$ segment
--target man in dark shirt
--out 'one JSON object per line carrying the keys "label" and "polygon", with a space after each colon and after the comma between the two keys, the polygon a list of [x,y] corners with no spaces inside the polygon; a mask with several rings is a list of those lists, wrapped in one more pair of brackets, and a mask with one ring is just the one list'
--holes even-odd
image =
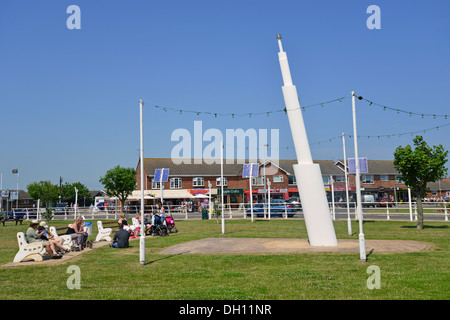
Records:
{"label": "man in dark shirt", "polygon": [[119,224],[119,231],[116,232],[114,236],[113,241],[110,245],[111,247],[118,248],[125,248],[129,247],[129,239],[130,233],[126,230],[123,229],[123,225],[121,224]]}

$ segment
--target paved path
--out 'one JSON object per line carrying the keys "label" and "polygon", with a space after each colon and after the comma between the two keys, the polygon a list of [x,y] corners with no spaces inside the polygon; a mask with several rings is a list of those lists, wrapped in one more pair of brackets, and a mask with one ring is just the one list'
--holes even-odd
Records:
{"label": "paved path", "polygon": [[[268,254],[279,253],[301,253],[324,252],[359,252],[359,240],[338,240],[338,247],[311,247],[306,239],[281,239],[259,238],[207,238],[205,239],[175,245],[161,252],[161,254],[237,254],[260,253]],[[366,240],[366,252],[419,252],[429,249],[431,245],[423,242],[404,240]]]}

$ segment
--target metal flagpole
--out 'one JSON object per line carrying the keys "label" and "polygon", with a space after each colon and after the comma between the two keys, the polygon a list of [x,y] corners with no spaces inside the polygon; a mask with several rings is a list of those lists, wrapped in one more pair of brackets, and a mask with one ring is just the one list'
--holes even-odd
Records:
{"label": "metal flagpole", "polygon": [[251,221],[254,222],[253,205],[252,188],[252,169],[253,167],[251,163],[250,166],[250,170],[249,179],[250,193],[250,197],[251,213]]}
{"label": "metal flagpole", "polygon": [[[143,145],[143,104],[144,104],[142,99],[140,99],[140,175],[141,197],[141,225],[140,248],[140,264],[143,265],[145,264],[145,240],[144,217],[144,168]],[[162,172],[161,175],[162,177]]]}
{"label": "metal flagpole", "polygon": [[221,207],[222,225],[222,234],[225,234],[225,228],[224,211],[224,207],[223,209],[224,203],[224,192],[223,187],[224,183],[223,178],[223,141],[221,141],[221,180]]}
{"label": "metal flagpole", "polygon": [[212,211],[211,196],[211,189],[212,185],[210,181],[208,181],[209,193],[209,198],[208,202],[209,210],[208,209],[209,213],[209,219],[211,219]]}
{"label": "metal flagpole", "polygon": [[270,221],[271,215],[271,204],[270,187],[271,184],[269,178],[267,178],[268,192],[268,218]]}
{"label": "metal flagpole", "polygon": [[355,176],[357,201],[357,208],[359,223],[359,231],[360,231],[359,235],[360,257],[360,262],[366,262],[367,260],[366,256],[365,239],[363,231],[362,214],[361,194],[360,179],[360,167],[358,154],[357,135],[356,121],[355,98],[355,93],[356,92],[352,91],[352,104],[353,124],[354,138],[355,160],[356,172]]}
{"label": "metal flagpole", "polygon": [[16,187],[17,192],[16,205],[16,209],[18,209],[19,197],[19,176],[20,172],[18,170],[17,175],[17,187],[16,185],[17,189]]}
{"label": "metal flagpole", "polygon": [[78,195],[78,190],[75,186],[75,196],[76,194],[74,208],[75,215],[75,219],[77,219],[77,209],[78,205],[77,207]]}
{"label": "metal flagpole", "polygon": [[346,154],[345,141],[345,134],[343,131],[342,136],[343,145],[344,165],[345,180],[346,190],[346,194],[347,214],[347,219],[348,231],[348,235],[352,235],[351,219],[350,215],[349,196],[348,183],[347,164]]}

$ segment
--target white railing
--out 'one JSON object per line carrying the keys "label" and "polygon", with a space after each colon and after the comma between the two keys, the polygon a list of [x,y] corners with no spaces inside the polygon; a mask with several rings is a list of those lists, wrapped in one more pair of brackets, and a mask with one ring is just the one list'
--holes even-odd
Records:
{"label": "white railing", "polygon": [[[362,204],[363,214],[365,218],[372,218],[376,216],[381,216],[388,220],[394,215],[398,217],[403,216],[411,221],[417,220],[417,206],[416,202],[381,202],[367,203]],[[83,215],[87,220],[100,219],[118,219],[120,214],[120,208],[113,206],[106,206],[101,208],[87,207],[81,207],[77,208],[69,207],[59,207],[51,208],[53,212],[53,219],[60,220],[73,220]],[[273,217],[281,217],[286,219],[290,217],[299,218],[303,218],[302,210],[296,207],[291,208],[287,205],[271,204],[270,209],[267,203],[263,204],[254,203],[253,210],[254,217],[269,219]],[[198,207],[194,205],[178,205],[164,204],[165,215],[171,215],[178,219],[197,219],[202,218],[203,209],[207,210],[209,219],[216,218],[215,210],[210,211],[208,205]],[[223,211],[224,217],[228,219],[237,218],[251,218],[250,203],[234,203],[232,204],[224,204]],[[450,209],[450,202],[423,202],[424,216],[436,215],[438,216],[443,215],[443,220],[448,221],[448,212]],[[13,209],[9,213],[10,217],[22,217],[27,220],[38,219],[43,220],[46,210],[45,208],[40,208],[38,214],[36,208],[21,208],[19,209]],[[343,219],[347,217],[347,202],[335,202],[334,204],[329,202],[330,214],[334,220],[339,219]],[[140,205],[124,207],[124,212],[128,218],[134,215],[140,215]],[[144,205],[144,213],[149,215],[153,213],[159,212],[158,205]],[[350,211],[352,219],[357,219],[355,202],[350,202]],[[215,203],[215,207],[220,209],[220,204]]]}

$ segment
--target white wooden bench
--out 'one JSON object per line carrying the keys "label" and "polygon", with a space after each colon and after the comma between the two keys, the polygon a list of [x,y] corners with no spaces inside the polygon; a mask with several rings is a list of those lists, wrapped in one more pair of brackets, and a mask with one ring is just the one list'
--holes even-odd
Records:
{"label": "white wooden bench", "polygon": [[[52,226],[49,228],[51,233],[52,233],[55,238],[62,238],[63,240],[62,246],[63,246],[65,250],[72,250],[72,248],[76,246],[76,242],[74,238],[73,240],[71,235],[64,234],[60,236],[59,234],[58,236],[57,229],[53,226]],[[61,228],[59,230],[67,229],[68,228]]]}
{"label": "white wooden bench", "polygon": [[19,251],[16,255],[13,261],[15,262],[20,262],[28,260],[43,261],[43,256],[46,252],[43,242],[28,243],[25,236],[24,232],[17,232],[17,238],[19,247]]}
{"label": "white wooden bench", "polygon": [[102,221],[98,220],[100,221],[97,221],[98,232],[95,242],[97,242],[103,240],[110,241],[112,240],[111,236],[112,230],[112,228],[104,228],[103,225]]}

